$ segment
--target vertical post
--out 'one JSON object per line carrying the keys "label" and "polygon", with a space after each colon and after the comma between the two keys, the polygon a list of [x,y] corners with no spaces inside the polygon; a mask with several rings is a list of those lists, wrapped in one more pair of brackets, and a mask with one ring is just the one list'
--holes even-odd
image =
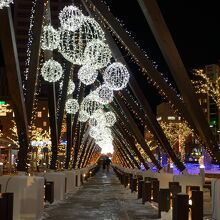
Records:
{"label": "vertical post", "polygon": [[189,199],[189,196],[185,194],[176,194],[178,195],[174,198],[173,209],[173,220],[188,220],[189,211],[189,207],[188,203]]}
{"label": "vertical post", "polygon": [[203,192],[201,191],[196,191],[198,190],[194,191],[193,189],[192,193],[192,197],[191,198],[192,202],[191,211],[192,220],[203,220]]}
{"label": "vertical post", "polygon": [[143,185],[142,196],[142,204],[145,204],[146,201],[150,202],[151,200],[151,183],[150,181],[146,181],[146,183],[145,181]]}

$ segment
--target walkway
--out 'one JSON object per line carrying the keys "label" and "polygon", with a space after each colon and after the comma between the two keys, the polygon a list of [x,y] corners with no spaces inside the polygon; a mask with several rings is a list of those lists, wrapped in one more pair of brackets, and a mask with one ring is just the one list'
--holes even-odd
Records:
{"label": "walkway", "polygon": [[88,182],[84,184],[84,186],[74,193],[69,194],[67,199],[61,203],[52,205],[48,207],[45,211],[44,215],[46,220],[65,220],[69,219],[76,220],[146,220],[155,219],[157,209],[153,208],[151,204],[142,205],[141,200],[137,200],[137,193],[131,193],[130,190],[126,189],[121,185],[116,177],[112,171],[106,173],[101,170],[94,177],[90,178]]}

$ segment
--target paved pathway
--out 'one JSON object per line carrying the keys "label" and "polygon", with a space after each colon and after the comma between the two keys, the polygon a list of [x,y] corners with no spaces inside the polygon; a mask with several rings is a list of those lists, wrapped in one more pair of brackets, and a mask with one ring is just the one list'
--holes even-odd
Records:
{"label": "paved pathway", "polygon": [[84,186],[74,193],[70,193],[66,199],[60,203],[52,205],[45,209],[44,218],[42,219],[51,220],[65,220],[69,219],[76,220],[146,220],[155,219],[157,214],[157,209],[150,204],[141,205],[141,200],[137,200],[137,193],[131,193],[130,190],[126,189],[121,185],[112,170],[108,173],[104,172],[103,173],[101,169],[94,177],[90,178],[88,182],[84,184]]}

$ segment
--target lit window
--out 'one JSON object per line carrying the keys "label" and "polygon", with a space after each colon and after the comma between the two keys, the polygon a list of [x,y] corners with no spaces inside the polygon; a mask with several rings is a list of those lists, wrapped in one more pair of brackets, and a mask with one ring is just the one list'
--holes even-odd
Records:
{"label": "lit window", "polygon": [[47,127],[47,122],[45,120],[43,123],[44,128],[46,125]]}
{"label": "lit window", "polygon": [[46,110],[45,106],[44,108],[43,106],[43,110]]}
{"label": "lit window", "polygon": [[42,112],[37,112],[37,117],[42,117]]}
{"label": "lit window", "polygon": [[159,122],[162,118],[163,117],[158,117],[157,119]]}
{"label": "lit window", "polygon": [[175,120],[175,117],[173,116],[168,116],[168,120]]}

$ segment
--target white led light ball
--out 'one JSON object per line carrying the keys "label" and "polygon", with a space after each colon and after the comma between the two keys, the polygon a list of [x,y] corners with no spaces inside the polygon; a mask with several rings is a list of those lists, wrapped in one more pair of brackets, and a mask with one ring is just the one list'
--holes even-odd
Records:
{"label": "white led light ball", "polygon": [[86,112],[82,110],[81,111],[80,109],[79,114],[78,120],[81,122],[86,122],[89,118],[89,114]]}
{"label": "white led light ball", "polygon": [[108,87],[108,86],[104,84],[97,88],[98,100],[100,103],[106,105],[104,104],[108,104],[112,102],[113,100],[114,95],[113,94],[113,90]]}
{"label": "white led light ball", "polygon": [[13,0],[0,0],[0,9],[3,9],[5,7],[9,7],[10,3],[13,3]]}
{"label": "white led light ball", "polygon": [[64,56],[63,57],[72,63],[78,65],[82,65],[86,64],[86,60],[84,58],[84,51],[87,44],[94,39],[97,39],[104,40],[104,33],[103,31],[97,22],[92,18],[84,16],[82,24],[78,29],[74,31],[70,31],[62,28],[61,26],[60,31],[60,43],[58,48],[60,53]]}
{"label": "white led light ball", "polygon": [[129,80],[130,75],[127,69],[123,64],[119,62],[115,62],[107,67],[103,75],[103,78],[105,83],[109,88],[113,90],[117,90],[117,91],[122,89],[125,88]]}
{"label": "white led light ball", "polygon": [[79,69],[78,74],[78,78],[83,84],[88,85],[93,84],[95,81],[98,75],[98,73],[94,67],[95,66],[93,66],[89,64],[86,64],[84,65]]}
{"label": "white led light ball", "polygon": [[112,112],[107,112],[106,114],[105,112],[106,126],[110,127],[114,125],[116,121],[116,117],[114,113]]}
{"label": "white led light ball", "polygon": [[79,105],[77,100],[75,99],[68,99],[65,105],[65,109],[68,114],[75,114],[77,113],[79,109]]}
{"label": "white led light ball", "polygon": [[111,56],[112,58],[111,51],[108,45],[102,41],[98,39],[95,39],[88,43],[85,49],[84,53],[84,57],[86,62],[91,64],[95,69],[100,69],[107,66],[110,62]]}
{"label": "white led light ball", "polygon": [[80,27],[83,21],[83,17],[84,17],[81,11],[76,7],[72,5],[64,7],[62,11],[60,11],[59,16],[60,23],[62,28],[66,30],[74,31]]}
{"label": "white led light ball", "polygon": [[47,61],[43,64],[43,65],[41,69],[41,74],[45,81],[51,82],[55,82],[59,80],[62,76],[63,74],[63,70],[61,64],[56,61],[52,59],[51,59]]}
{"label": "white led light ball", "polygon": [[68,85],[67,94],[70,95],[74,92],[75,88],[75,84],[70,78]]}
{"label": "white led light ball", "polygon": [[96,101],[96,99],[93,94],[89,94],[91,95],[86,96],[83,100],[80,106],[80,109],[84,111],[90,116],[97,110],[103,108],[102,104],[101,103]]}
{"label": "white led light ball", "polygon": [[99,109],[95,111],[91,116],[89,120],[90,127],[91,126],[93,126],[104,127],[106,123],[106,117],[105,119],[104,111],[101,109]]}
{"label": "white led light ball", "polygon": [[43,31],[41,40],[42,44],[41,42],[41,48],[44,50],[54,50],[58,48],[59,42],[60,38],[59,40],[59,35],[58,31],[57,31],[50,25],[48,25],[43,27]]}

